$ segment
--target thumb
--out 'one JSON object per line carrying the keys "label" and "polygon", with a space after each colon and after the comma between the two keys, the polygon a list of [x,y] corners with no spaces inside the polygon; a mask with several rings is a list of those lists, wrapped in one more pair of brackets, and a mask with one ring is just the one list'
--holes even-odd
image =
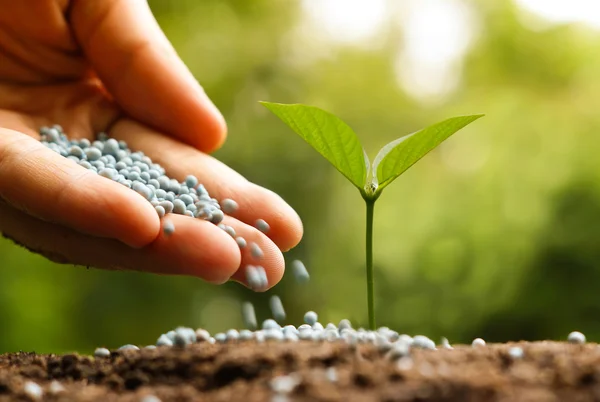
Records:
{"label": "thumb", "polygon": [[131,116],[146,124],[171,135],[205,152],[212,152],[222,145],[226,137],[226,126],[222,116],[180,58],[158,25],[146,1],[142,0],[73,0],[69,15],[74,34],[96,73],[121,108]]}

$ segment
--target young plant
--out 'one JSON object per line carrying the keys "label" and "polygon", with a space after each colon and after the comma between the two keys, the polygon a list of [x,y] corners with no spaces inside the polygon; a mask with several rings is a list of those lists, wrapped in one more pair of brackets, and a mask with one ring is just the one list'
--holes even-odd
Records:
{"label": "young plant", "polygon": [[265,102],[259,102],[278,117],[323,156],[358,189],[366,203],[366,263],[369,324],[371,329],[375,329],[373,262],[373,226],[374,206],[383,189],[429,152],[457,131],[484,115],[476,115],[453,117],[416,132],[397,139],[384,146],[376,156],[372,164],[353,130],[339,118],[332,114],[316,107],[299,104],[284,104]]}

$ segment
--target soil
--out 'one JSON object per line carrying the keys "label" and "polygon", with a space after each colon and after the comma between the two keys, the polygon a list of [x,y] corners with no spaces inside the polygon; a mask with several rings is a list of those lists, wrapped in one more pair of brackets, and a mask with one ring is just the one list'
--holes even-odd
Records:
{"label": "soil", "polygon": [[[252,342],[233,344],[195,344],[184,349],[163,347],[138,351],[118,351],[106,358],[96,358],[74,354],[60,355],[41,355],[25,352],[0,355],[0,401],[31,400],[23,391],[23,385],[28,379],[37,382],[44,390],[43,401],[141,401],[143,396],[152,394],[166,401],[409,401],[600,401],[600,347],[596,344],[575,345],[556,342],[489,344],[485,347],[455,346],[454,350],[440,349],[436,351],[412,350],[412,357],[392,362],[372,345],[360,345],[354,350],[344,343],[317,343],[302,341],[297,343],[270,342],[259,344]],[[276,396],[269,383],[274,376],[297,373],[300,382],[286,398]],[[511,346],[521,346],[524,351],[523,359],[512,359],[507,352]],[[66,389],[59,394],[50,394],[50,384],[56,378]],[[325,375],[328,367],[334,367],[338,377],[333,381]]]}

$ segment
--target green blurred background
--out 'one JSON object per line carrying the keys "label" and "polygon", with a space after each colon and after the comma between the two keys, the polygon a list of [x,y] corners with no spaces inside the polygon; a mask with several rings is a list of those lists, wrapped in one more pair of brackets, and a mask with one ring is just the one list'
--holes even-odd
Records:
{"label": "green blurred background", "polygon": [[483,113],[487,116],[455,135],[390,186],[375,206],[375,256],[378,323],[408,334],[425,334],[437,340],[443,335],[455,343],[482,337],[489,341],[564,339],[570,330],[581,330],[592,340],[600,340],[600,246],[600,113],[600,11],[593,1],[548,2],[541,1],[377,0],[348,1],[342,0],[155,0],[149,2],[160,25],[227,119],[231,136],[217,156],[251,180],[279,193],[300,213],[306,229],[301,245],[285,255],[287,261],[300,257],[311,271],[311,283],[300,286],[287,274],[279,285],[265,294],[255,294],[235,284],[212,286],[190,277],[170,277],[130,272],[110,272],[53,264],[4,240],[0,241],[0,352],[21,350],[43,352],[91,351],[97,346],[117,347],[125,343],[150,344],[163,332],[180,325],[206,328],[213,332],[241,326],[240,302],[252,299],[262,320],[269,317],[268,296],[281,295],[291,323],[300,324],[304,311],[315,309],[324,323],[350,317],[356,325],[366,324],[366,297],[364,264],[364,203],[356,190],[309,146],[258,104],[258,100],[312,104],[337,114],[354,128],[371,157],[388,141],[456,114]]}

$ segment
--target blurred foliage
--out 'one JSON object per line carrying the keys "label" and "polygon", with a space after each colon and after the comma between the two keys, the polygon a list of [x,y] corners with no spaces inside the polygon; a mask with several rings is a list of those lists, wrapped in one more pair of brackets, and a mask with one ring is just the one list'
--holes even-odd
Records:
{"label": "blurred foliage", "polygon": [[375,209],[375,258],[378,323],[406,333],[448,337],[453,342],[469,342],[479,335],[490,341],[561,339],[571,330],[581,330],[592,340],[600,339],[595,279],[600,280],[600,184],[600,135],[600,75],[600,32],[575,25],[557,25],[538,31],[524,26],[511,2],[469,1],[482,28],[464,60],[460,87],[440,103],[429,106],[410,97],[396,82],[393,63],[403,33],[390,28],[372,49],[356,46],[298,40],[301,15],[299,2],[284,0],[225,1],[157,0],[149,2],[167,36],[226,117],[230,133],[226,146],[215,154],[252,181],[276,191],[298,211],[305,225],[305,236],[300,246],[286,254],[286,259],[302,258],[313,275],[309,285],[298,285],[288,276],[267,294],[255,294],[233,283],[216,287],[194,278],[161,276],[132,272],[108,272],[53,264],[4,240],[0,242],[0,352],[22,350],[42,352],[90,351],[97,346],[117,347],[126,343],[153,344],[160,333],[179,325],[202,326],[214,332],[241,325],[240,304],[244,299],[255,302],[261,319],[268,318],[268,295],[280,294],[292,323],[299,324],[304,311],[315,309],[324,323],[350,317],[357,325],[366,323],[366,290],[364,272],[364,204],[357,191],[331,168],[319,155],[256,102],[263,100],[317,105],[338,115],[352,126],[371,155],[386,142],[453,115],[485,112],[486,117],[449,140],[390,186]]}

